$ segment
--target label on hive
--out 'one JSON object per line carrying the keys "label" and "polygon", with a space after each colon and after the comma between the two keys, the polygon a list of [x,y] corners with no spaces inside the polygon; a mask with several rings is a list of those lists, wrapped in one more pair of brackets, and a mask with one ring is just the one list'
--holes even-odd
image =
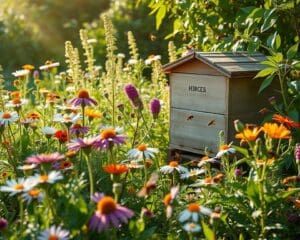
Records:
{"label": "label on hive", "polygon": [[211,113],[226,114],[227,112],[227,85],[228,79],[222,76],[215,76],[194,74],[176,73],[172,73],[170,76],[171,100],[171,107]]}

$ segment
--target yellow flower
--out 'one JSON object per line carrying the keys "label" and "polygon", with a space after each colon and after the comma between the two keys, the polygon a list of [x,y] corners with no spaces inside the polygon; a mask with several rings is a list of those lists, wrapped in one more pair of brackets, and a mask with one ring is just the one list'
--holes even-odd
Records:
{"label": "yellow flower", "polygon": [[246,128],[241,132],[235,135],[235,139],[236,138],[246,141],[255,141],[261,131],[261,128],[260,127],[248,128],[250,127]]}
{"label": "yellow flower", "polygon": [[26,64],[22,66],[23,69],[28,70],[29,70],[29,71],[34,69],[35,67],[33,65],[29,64]]}
{"label": "yellow flower", "polygon": [[265,123],[262,128],[262,129],[270,138],[275,139],[287,139],[291,138],[291,134],[290,130],[289,130],[281,124],[281,125],[276,124],[278,123]]}
{"label": "yellow flower", "polygon": [[102,115],[99,111],[90,109],[85,109],[85,115],[89,117],[90,118],[101,118],[102,116]]}

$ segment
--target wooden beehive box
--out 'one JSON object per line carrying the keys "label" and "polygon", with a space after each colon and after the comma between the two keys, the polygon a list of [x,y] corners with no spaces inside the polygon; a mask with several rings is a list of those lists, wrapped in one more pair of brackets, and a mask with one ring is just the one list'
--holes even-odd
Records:
{"label": "wooden beehive box", "polygon": [[265,59],[264,55],[259,53],[249,54],[243,52],[231,53],[207,53],[194,51],[176,61],[163,66],[163,70],[169,74],[170,86],[170,102],[171,106],[170,113],[170,149],[176,149],[199,154],[203,154],[206,146],[210,151],[211,156],[218,152],[219,140],[219,133],[222,129],[225,134],[225,141],[228,143],[234,139],[235,132],[233,122],[235,119],[239,119],[246,123],[260,123],[258,111],[267,104],[267,96],[258,95],[258,91],[261,81],[252,78],[265,67],[259,63]]}

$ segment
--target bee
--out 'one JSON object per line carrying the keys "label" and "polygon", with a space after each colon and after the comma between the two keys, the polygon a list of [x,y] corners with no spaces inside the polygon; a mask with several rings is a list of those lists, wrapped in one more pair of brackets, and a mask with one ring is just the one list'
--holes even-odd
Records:
{"label": "bee", "polygon": [[189,116],[185,119],[188,120],[188,121],[193,119],[195,117],[192,115]]}
{"label": "bee", "polygon": [[208,122],[208,126],[215,125],[216,124],[216,120],[214,119],[213,119]]}
{"label": "bee", "polygon": [[149,38],[151,41],[155,41],[157,38],[155,35],[151,34],[150,33]]}
{"label": "bee", "polygon": [[138,193],[137,196],[140,197],[147,197],[150,193],[150,191],[156,188],[156,184],[158,179],[158,174],[155,172],[153,172],[150,178]]}

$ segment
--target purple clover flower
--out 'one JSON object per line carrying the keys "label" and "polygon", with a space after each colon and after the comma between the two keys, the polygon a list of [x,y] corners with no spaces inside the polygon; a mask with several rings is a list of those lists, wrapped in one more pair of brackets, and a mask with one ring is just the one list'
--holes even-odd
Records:
{"label": "purple clover flower", "polygon": [[138,92],[136,88],[133,84],[127,84],[124,88],[124,90],[129,99],[134,107],[143,109],[143,104]]}
{"label": "purple clover flower", "polygon": [[161,108],[161,104],[159,100],[155,98],[151,100],[150,103],[150,110],[152,114],[154,119],[158,118],[158,116],[160,112]]}
{"label": "purple clover flower", "polygon": [[295,149],[295,155],[296,163],[299,164],[300,162],[300,143],[297,143]]}

